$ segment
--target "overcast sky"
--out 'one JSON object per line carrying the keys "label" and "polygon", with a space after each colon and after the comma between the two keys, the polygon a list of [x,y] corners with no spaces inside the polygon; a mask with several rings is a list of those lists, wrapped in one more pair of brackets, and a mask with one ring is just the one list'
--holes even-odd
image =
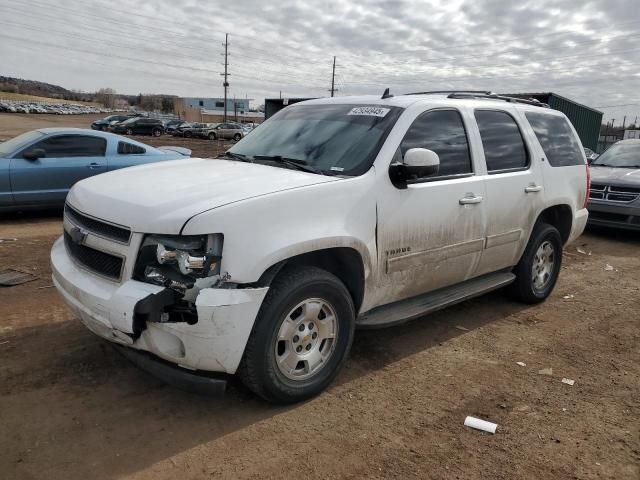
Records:
{"label": "overcast sky", "polygon": [[395,93],[440,89],[486,89],[502,93],[552,91],[605,111],[605,119],[615,118],[618,125],[627,114],[627,124],[640,114],[640,11],[637,0],[445,0],[331,0],[311,1],[277,0],[193,1],[89,0],[25,1],[0,0],[0,74],[54,83],[70,89],[90,91],[110,86],[120,93],[165,93],[183,96],[222,96],[223,34],[229,33],[230,95],[253,98],[261,104],[265,97],[326,96],[330,87],[332,58],[337,57],[336,79],[337,95],[380,93],[388,86]]}

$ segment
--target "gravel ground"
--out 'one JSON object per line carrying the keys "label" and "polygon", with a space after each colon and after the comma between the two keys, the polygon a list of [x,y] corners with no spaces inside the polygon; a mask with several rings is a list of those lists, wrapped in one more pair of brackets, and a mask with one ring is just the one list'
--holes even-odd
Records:
{"label": "gravel ground", "polygon": [[[566,249],[564,265],[556,290],[545,304],[534,306],[519,305],[496,292],[396,328],[357,332],[351,358],[333,386],[319,397],[298,405],[280,408],[263,403],[234,381],[223,398],[208,398],[181,392],[156,381],[127,362],[105,342],[92,335],[70,313],[51,284],[48,255],[52,242],[61,232],[60,212],[0,216],[0,237],[18,240],[0,242],[0,269],[13,267],[37,274],[38,280],[16,287],[0,289],[0,477],[10,479],[66,479],[335,478],[536,479],[640,479],[640,234],[592,230]],[[496,435],[489,435],[462,426],[467,414],[499,423]],[[572,387],[561,382],[563,377],[576,380]],[[538,370],[552,368],[552,375],[540,375]]]}

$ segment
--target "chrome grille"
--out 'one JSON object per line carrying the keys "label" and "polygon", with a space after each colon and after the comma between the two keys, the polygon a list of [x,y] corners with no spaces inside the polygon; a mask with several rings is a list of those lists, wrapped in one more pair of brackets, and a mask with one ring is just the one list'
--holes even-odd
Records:
{"label": "chrome grille", "polygon": [[632,202],[636,200],[640,197],[640,187],[623,187],[591,183],[590,197],[591,199],[604,200],[626,203]]}
{"label": "chrome grille", "polygon": [[97,236],[112,240],[119,243],[128,244],[131,236],[131,231],[125,227],[119,226],[95,219],[79,212],[67,204],[65,204],[64,214],[71,222],[80,227]]}

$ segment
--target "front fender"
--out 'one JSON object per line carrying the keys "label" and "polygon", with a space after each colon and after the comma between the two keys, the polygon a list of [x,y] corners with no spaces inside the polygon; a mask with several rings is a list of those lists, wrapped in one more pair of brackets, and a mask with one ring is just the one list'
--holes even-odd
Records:
{"label": "front fender", "polygon": [[229,281],[237,283],[252,283],[257,281],[264,271],[276,263],[298,255],[328,248],[343,247],[352,248],[359,253],[364,263],[365,277],[374,269],[377,256],[375,235],[376,225],[375,173],[372,168],[368,173],[358,177],[313,185],[302,188],[278,192],[219,207],[196,216],[189,220],[181,232],[185,235],[222,233],[224,237],[221,271],[229,277]]}

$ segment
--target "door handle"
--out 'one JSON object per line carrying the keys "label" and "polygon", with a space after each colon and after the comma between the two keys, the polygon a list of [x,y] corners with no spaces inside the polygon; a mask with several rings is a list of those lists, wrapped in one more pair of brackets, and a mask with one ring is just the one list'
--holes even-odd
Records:
{"label": "door handle", "polygon": [[537,193],[541,191],[542,191],[543,187],[542,186],[534,185],[530,185],[526,187],[525,188],[525,193]]}
{"label": "door handle", "polygon": [[101,168],[101,165],[97,163],[93,162],[86,166],[90,169],[96,169]]}
{"label": "door handle", "polygon": [[483,201],[483,197],[481,196],[467,196],[460,199],[459,202],[460,205],[475,204],[477,204]]}

